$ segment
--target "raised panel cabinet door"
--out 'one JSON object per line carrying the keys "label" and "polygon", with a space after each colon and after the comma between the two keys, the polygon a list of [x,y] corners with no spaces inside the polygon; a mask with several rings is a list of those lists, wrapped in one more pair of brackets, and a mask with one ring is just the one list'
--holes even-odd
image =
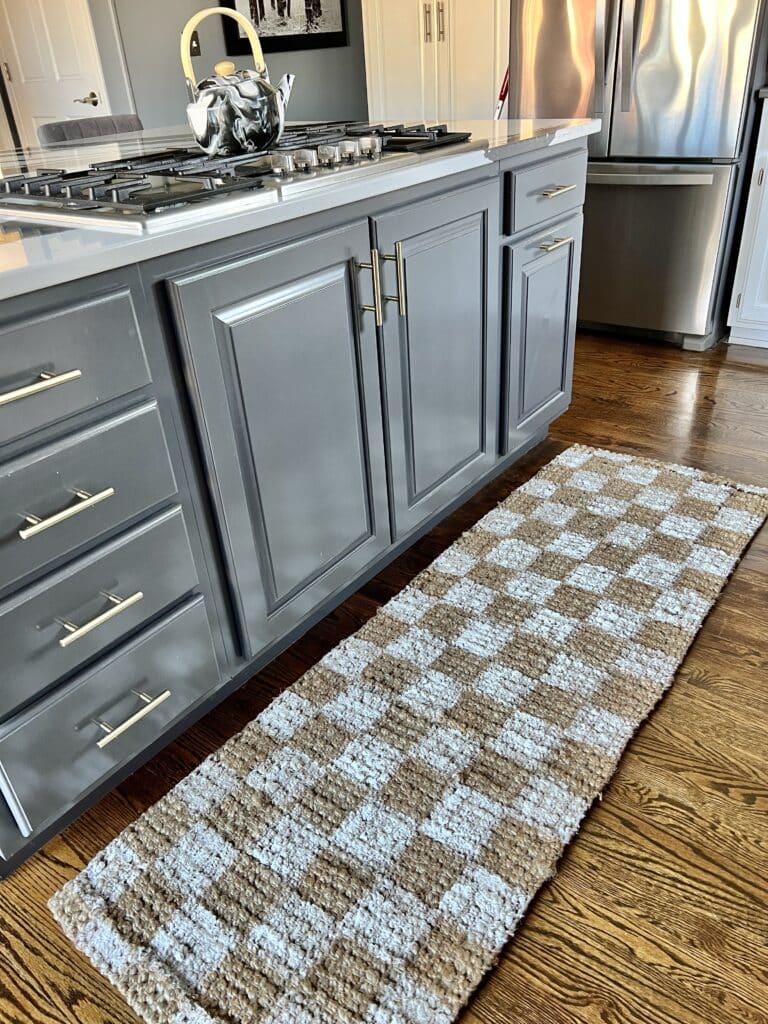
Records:
{"label": "raised panel cabinet door", "polygon": [[577,214],[546,231],[505,249],[505,300],[508,304],[506,323],[507,364],[509,373],[506,409],[507,429],[507,450],[512,451],[526,437],[546,427],[551,421],[567,409],[571,396],[582,229],[582,216]]}
{"label": "raised panel cabinet door", "polygon": [[363,0],[362,7],[369,117],[373,120],[416,121],[435,121],[438,117],[437,84],[439,48],[438,43],[438,0]]}
{"label": "raised panel cabinet door", "polygon": [[[756,208],[752,213],[754,225],[748,244],[746,270],[743,277],[738,305],[732,313],[731,322],[735,329],[734,333],[738,336],[740,326],[755,331],[762,330],[764,335],[768,332],[768,246],[764,243],[768,233],[768,197],[765,184],[758,187],[753,186],[753,191],[756,196]],[[754,199],[751,193],[750,202]]]}
{"label": "raised panel cabinet door", "polygon": [[438,199],[416,203],[375,219],[384,295],[393,297],[385,301],[383,332],[386,409],[391,465],[392,501],[395,532],[399,538],[445,505],[492,466],[496,458],[499,377],[497,245],[489,245],[489,225],[498,224],[498,191],[496,183],[471,186]]}
{"label": "raised panel cabinet door", "polygon": [[348,227],[196,272],[171,283],[200,429],[244,653],[250,656],[297,624],[387,546],[390,540],[375,325],[373,315],[360,310],[361,303],[371,304],[371,273],[356,266],[370,259],[369,222],[361,221]]}

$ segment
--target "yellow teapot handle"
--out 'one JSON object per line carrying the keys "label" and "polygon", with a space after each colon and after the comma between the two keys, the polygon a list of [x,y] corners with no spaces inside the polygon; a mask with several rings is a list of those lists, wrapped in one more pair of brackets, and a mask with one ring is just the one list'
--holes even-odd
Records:
{"label": "yellow teapot handle", "polygon": [[212,15],[223,15],[231,17],[237,21],[243,29],[250,42],[256,70],[262,74],[266,69],[262,48],[255,28],[249,19],[236,10],[222,7],[202,9],[191,17],[182,31],[180,48],[181,62],[186,78],[191,86],[195,85],[194,73],[190,53],[190,47],[192,34],[202,21]]}

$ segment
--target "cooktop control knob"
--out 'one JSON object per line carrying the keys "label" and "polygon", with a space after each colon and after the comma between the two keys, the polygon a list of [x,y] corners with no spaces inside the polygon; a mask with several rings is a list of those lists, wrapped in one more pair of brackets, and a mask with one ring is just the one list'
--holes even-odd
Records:
{"label": "cooktop control knob", "polygon": [[294,151],[293,158],[297,169],[305,173],[310,173],[316,169],[319,165],[318,152],[314,149],[299,149]]}
{"label": "cooktop control knob", "polygon": [[375,159],[381,154],[382,148],[382,142],[380,137],[376,135],[361,136],[358,141],[361,154],[371,159]]}
{"label": "cooktop control knob", "polygon": [[336,144],[323,144],[318,146],[317,152],[320,164],[326,167],[333,167],[339,165],[342,161],[342,156],[340,146]]}
{"label": "cooktop control knob", "polygon": [[345,139],[339,143],[342,159],[348,162],[352,162],[360,158],[360,146],[357,139]]}
{"label": "cooktop control knob", "polygon": [[295,169],[293,154],[289,152],[277,152],[270,155],[270,163],[274,173],[281,176],[287,176],[293,173]]}

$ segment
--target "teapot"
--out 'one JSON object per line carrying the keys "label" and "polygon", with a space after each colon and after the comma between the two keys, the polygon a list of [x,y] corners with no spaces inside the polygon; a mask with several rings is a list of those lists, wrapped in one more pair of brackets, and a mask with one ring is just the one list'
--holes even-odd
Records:
{"label": "teapot", "polygon": [[[187,117],[198,144],[210,156],[229,156],[267,150],[279,140],[284,127],[286,109],[295,75],[284,75],[276,88],[270,82],[261,45],[254,25],[238,11],[220,7],[201,10],[188,20],[181,34],[181,62],[185,75],[190,102],[187,107]],[[195,84],[190,49],[192,34],[203,20],[214,13],[232,17],[240,24],[251,45],[255,69],[236,70],[233,61],[221,61],[214,66],[214,74]]]}

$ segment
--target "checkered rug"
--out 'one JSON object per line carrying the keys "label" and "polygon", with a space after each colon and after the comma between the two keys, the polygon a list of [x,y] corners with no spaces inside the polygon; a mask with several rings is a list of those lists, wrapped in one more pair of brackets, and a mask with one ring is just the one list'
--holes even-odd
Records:
{"label": "checkered rug", "polygon": [[768,513],[768,491],[716,479],[694,470],[579,446],[568,449],[460,538],[360,630],[342,643],[115,840],[53,898],[50,908],[71,940],[120,991],[139,1015],[150,1024],[445,1024],[452,1021],[519,923],[536,890],[547,880],[589,806],[610,779],[625,744],[662,695],[740,556]]}

